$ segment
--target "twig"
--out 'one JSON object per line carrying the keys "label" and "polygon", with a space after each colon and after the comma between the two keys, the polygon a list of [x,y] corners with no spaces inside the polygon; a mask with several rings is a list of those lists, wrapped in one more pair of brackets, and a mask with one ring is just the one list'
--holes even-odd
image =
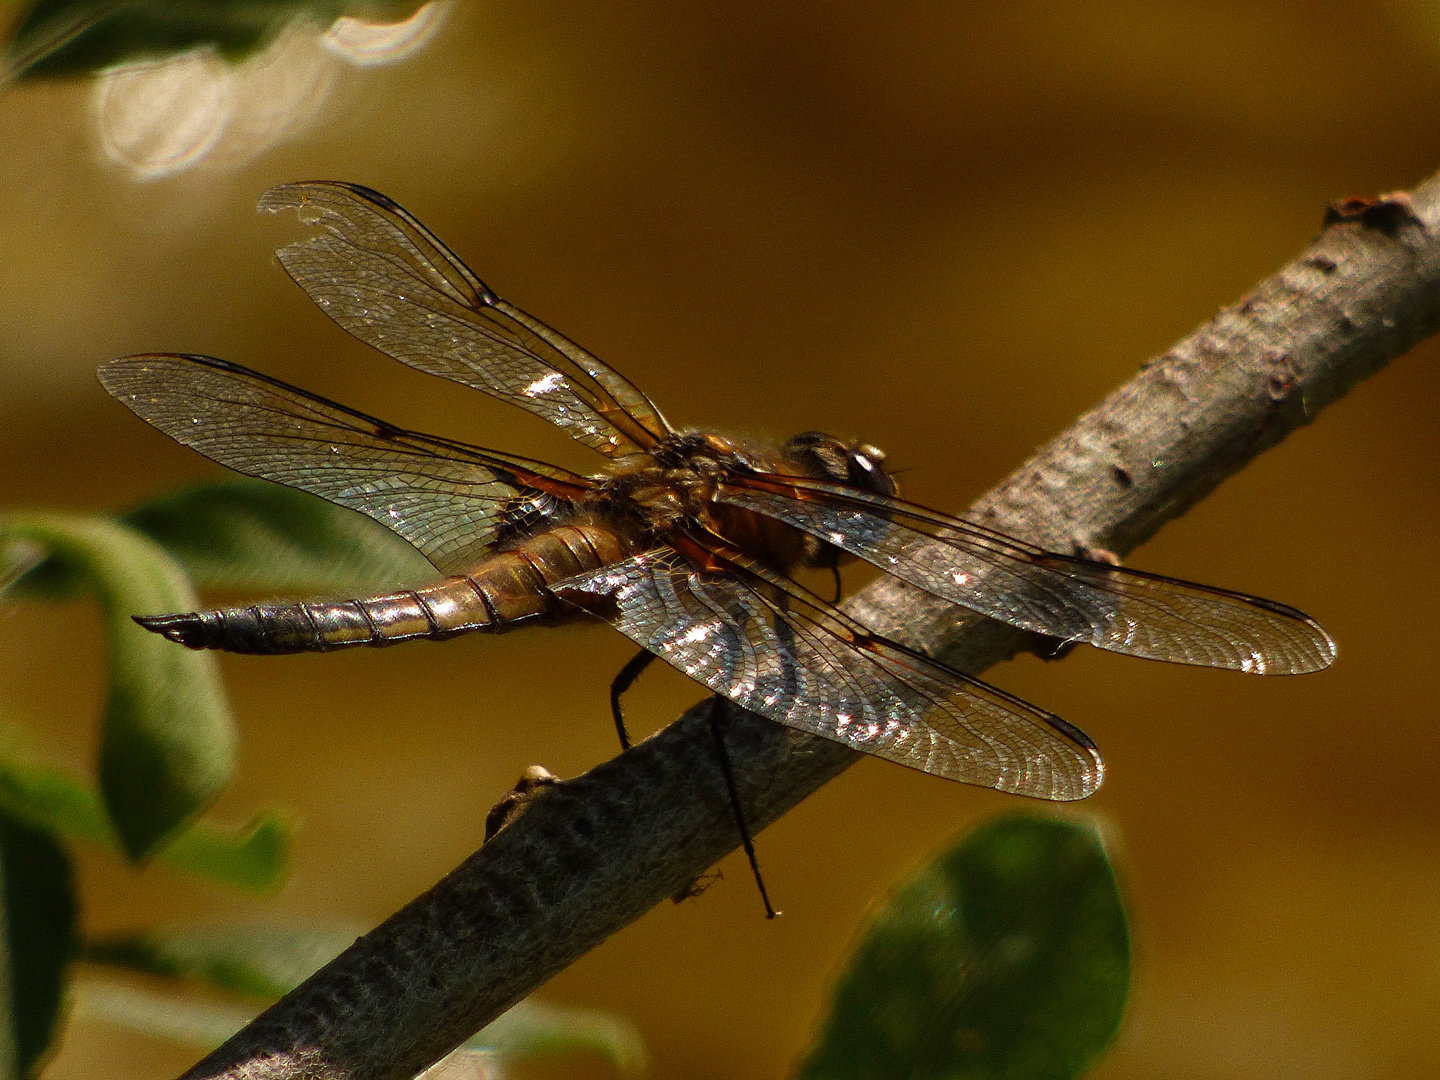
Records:
{"label": "twig", "polygon": [[[660,733],[583,776],[539,790],[511,823],[439,884],[377,928],[187,1074],[187,1078],[399,1080],[420,1071],[598,943],[686,886],[739,842],[707,722],[708,699]],[[1062,551],[1104,549],[1123,555],[1350,388],[1440,327],[1440,182],[1437,176],[1411,193],[1335,204],[1322,234],[1300,257],[1139,372],[973,507],[971,514],[1013,535]],[[758,830],[857,760],[853,750],[730,709],[724,734],[747,819]],[[1027,646],[1026,636],[885,579],[853,598],[848,610],[881,631],[975,673]]]}

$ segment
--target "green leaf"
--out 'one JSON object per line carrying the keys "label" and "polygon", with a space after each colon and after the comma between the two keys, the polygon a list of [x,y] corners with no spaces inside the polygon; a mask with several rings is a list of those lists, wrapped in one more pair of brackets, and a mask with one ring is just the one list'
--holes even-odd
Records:
{"label": "green leaf", "polygon": [[802,1080],[963,1077],[967,1080],[1065,1080],[1081,1075],[1096,1062],[1120,1024],[1129,983],[1128,930],[1116,882],[1097,831],[1086,823],[1014,814],[978,828],[897,889],[864,930],[833,991],[833,1001],[818,1042],[797,1072]]}
{"label": "green leaf", "polygon": [[275,999],[290,991],[355,941],[364,929],[339,925],[223,924],[200,923],[167,927],[99,938],[86,945],[85,960],[200,983],[239,994],[264,999]]}
{"label": "green leaf", "polygon": [[[527,1000],[521,1002],[454,1052],[454,1056],[481,1054],[498,1058],[503,1065],[526,1064],[584,1053],[601,1057],[622,1073],[635,1076],[644,1071],[646,1057],[635,1028],[630,1023],[599,1011],[565,1008]],[[210,1050],[232,1037],[261,1011],[259,1006],[204,1001],[94,978],[79,981],[75,1014],[79,1017]],[[475,1076],[475,1070],[461,1070],[458,1075]]]}
{"label": "green leaf", "polygon": [[84,597],[84,583],[63,561],[48,557],[34,546],[15,537],[6,537],[0,550],[0,602],[24,600],[66,601]]}
{"label": "green leaf", "polygon": [[209,1050],[219,1046],[250,1022],[260,1011],[258,1006],[203,1001],[102,980],[85,979],[77,983],[74,1014],[77,1019],[108,1024],[115,1027]]}
{"label": "green leaf", "polygon": [[[183,567],[198,588],[265,594],[319,593],[361,595],[389,591],[432,580],[436,572],[417,550],[386,528],[362,515],[309,494],[264,481],[244,478],[194,488],[150,502],[124,515],[121,520],[158,543]],[[19,578],[10,594],[15,597],[54,600],[73,598],[83,593],[83,583],[58,560],[50,558]]]}
{"label": "green leaf", "polygon": [[33,1076],[49,1050],[58,1028],[68,966],[77,948],[77,909],[72,868],[66,850],[44,831],[0,814],[0,895],[3,899],[6,997],[9,1045],[0,1048],[7,1058],[0,1068],[17,1077]]}
{"label": "green leaf", "polygon": [[392,590],[434,578],[435,570],[414,547],[370,518],[312,495],[269,482],[247,478],[203,486],[154,501],[127,514],[123,520],[156,541],[183,565],[200,588],[288,593],[319,592],[359,594]]}
{"label": "green leaf", "polygon": [[[17,740],[13,732],[0,728],[0,812],[54,834],[119,848],[118,839],[98,795],[78,778],[58,768],[29,760],[10,744]],[[279,887],[286,875],[292,830],[287,820],[273,812],[261,815],[237,833],[199,820],[155,855],[159,863],[224,884],[255,891],[270,891]]]}
{"label": "green leaf", "polygon": [[236,833],[201,821],[195,822],[159,852],[155,860],[176,869],[217,882],[254,892],[273,892],[280,888],[287,876],[294,829],[288,817],[276,811],[266,811],[258,815]]}
{"label": "green leaf", "polygon": [[[271,1001],[290,991],[355,941],[362,931],[351,925],[222,924],[202,922],[97,938],[85,947],[83,960],[193,983]],[[518,1004],[464,1044],[466,1049],[495,1054],[507,1063],[542,1061],[584,1053],[601,1057],[623,1073],[642,1072],[646,1055],[638,1033],[632,1024],[604,1012],[543,1004],[529,999]],[[219,1044],[249,1018],[235,1012],[184,1012],[179,1018],[135,993],[105,991],[111,1021],[205,1045]],[[180,1029],[192,1029],[188,1037]]]}
{"label": "green leaf", "polygon": [[45,553],[35,545],[12,538],[7,542],[0,542],[0,599],[4,599],[8,591],[20,580],[34,572],[45,560]]}
{"label": "green leaf", "polygon": [[30,5],[8,48],[8,67],[22,77],[51,77],[89,74],[122,62],[144,59],[159,59],[206,46],[237,62],[269,44],[288,23],[303,17],[323,29],[345,14],[380,22],[402,21],[420,7],[421,0],[116,0],[40,0]]}
{"label": "green leaf", "polygon": [[629,1021],[608,1012],[555,1005],[528,999],[514,1006],[464,1044],[466,1049],[493,1053],[507,1063],[544,1061],[584,1053],[600,1056],[622,1074],[639,1074],[645,1071],[647,1056],[638,1029]]}
{"label": "green leaf", "polygon": [[0,522],[0,536],[35,542],[69,566],[100,601],[110,645],[109,693],[101,741],[100,778],[105,804],[126,852],[136,861],[148,857],[211,801],[232,778],[235,756],[235,733],[214,657],[182,648],[135,625],[130,614],[195,610],[199,604],[181,569],[154,542],[122,524],[102,518],[54,513],[30,513]]}

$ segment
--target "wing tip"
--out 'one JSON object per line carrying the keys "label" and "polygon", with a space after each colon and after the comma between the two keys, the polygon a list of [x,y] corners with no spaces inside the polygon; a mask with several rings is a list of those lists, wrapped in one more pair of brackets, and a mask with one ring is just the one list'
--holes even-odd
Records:
{"label": "wing tip", "polygon": [[981,780],[961,781],[982,784],[1003,793],[1062,803],[1078,802],[1094,795],[1103,784],[1107,767],[1099,751],[1087,739],[1068,760],[1049,754],[1028,764],[1035,765],[1044,764],[1032,774],[1028,769],[1016,777],[1002,773],[987,782]]}
{"label": "wing tip", "polygon": [[149,353],[130,354],[101,362],[96,369],[96,377],[104,388],[113,393],[112,385],[126,373],[137,368],[173,361],[179,361],[231,372],[251,375],[256,374],[241,365],[203,354],[155,352]]}
{"label": "wing tip", "polygon": [[1293,673],[1298,674],[1306,674],[1324,670],[1333,664],[1338,654],[1338,646],[1334,638],[1317,622],[1308,619],[1309,626],[1315,633],[1316,654],[1313,663],[1296,668]]}
{"label": "wing tip", "polygon": [[133,355],[105,360],[97,366],[95,373],[98,382],[107,392],[113,395],[116,391],[114,385],[119,376],[127,369],[136,358]]}
{"label": "wing tip", "polygon": [[1308,623],[1317,636],[1321,662],[1320,668],[1327,667],[1334,662],[1338,654],[1338,644],[1319,622],[1307,617]]}
{"label": "wing tip", "polygon": [[118,398],[129,392],[128,379],[133,372],[146,366],[168,360],[179,359],[194,361],[213,362],[211,358],[188,354],[154,353],[138,353],[109,359],[97,365],[95,374],[98,382],[108,393]]}
{"label": "wing tip", "polygon": [[262,193],[257,200],[257,210],[261,212],[275,213],[300,206],[304,199],[297,189],[310,186],[309,181],[300,183],[287,183],[273,186]]}
{"label": "wing tip", "polygon": [[1067,802],[1083,800],[1095,794],[1104,783],[1106,772],[1106,765],[1098,749],[1092,746],[1089,750],[1090,766],[1082,775],[1080,788],[1077,793],[1072,796],[1056,800]]}
{"label": "wing tip", "polygon": [[384,209],[394,211],[401,209],[398,204],[382,193],[366,186],[346,181],[326,180],[310,180],[289,182],[273,186],[262,193],[257,200],[257,211],[275,213],[289,209],[302,209],[312,202],[312,193],[317,189],[326,191],[343,192],[365,202],[373,203]]}
{"label": "wing tip", "polygon": [[1077,746],[1078,770],[1079,775],[1070,779],[1073,786],[1052,796],[1052,801],[1063,802],[1074,802],[1088,798],[1096,793],[1103,784],[1106,772],[1106,764],[1098,747],[1083,731],[1059,717],[1049,713],[1046,719]]}
{"label": "wing tip", "polygon": [[[1325,669],[1335,661],[1338,650],[1337,643],[1319,622],[1298,608],[1280,602],[1257,597],[1240,595],[1249,604],[1276,617],[1308,636],[1308,656],[1297,653],[1289,664],[1280,665],[1260,663],[1248,668],[1242,661],[1240,669],[1261,674],[1306,674]],[[1264,650],[1257,649],[1256,654],[1261,655]]]}
{"label": "wing tip", "polygon": [[1253,647],[1250,656],[1241,658],[1229,667],[1246,673],[1265,675],[1291,675],[1310,674],[1324,670],[1333,664],[1338,654],[1338,644],[1319,622],[1297,610],[1283,605],[1266,603],[1266,608],[1287,620],[1303,632],[1304,636],[1286,656],[1276,657],[1266,655],[1269,650],[1264,647]]}

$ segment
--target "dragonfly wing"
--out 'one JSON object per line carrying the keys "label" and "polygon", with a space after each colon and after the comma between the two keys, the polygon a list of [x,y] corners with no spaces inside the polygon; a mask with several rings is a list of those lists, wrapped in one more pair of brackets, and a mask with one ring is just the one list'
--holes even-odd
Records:
{"label": "dragonfly wing", "polygon": [[832,544],[927,592],[1004,622],[1039,633],[1139,657],[1267,674],[1294,674],[1322,669],[1335,659],[1335,643],[1318,623],[1294,608],[1257,597],[1050,552],[963,519],[952,518],[903,501],[830,484],[787,478],[726,486],[719,500],[774,518]]}
{"label": "dragonfly wing", "polygon": [[604,619],[674,667],[745,708],[773,720],[941,777],[1046,799],[1073,801],[1097,790],[1104,771],[1099,754],[1087,736],[1061,719],[873,634],[816,599],[788,594],[741,564],[724,573],[698,572],[680,552],[665,546],[558,584],[556,594]]}
{"label": "dragonfly wing", "polygon": [[98,374],[103,387],[145,420],[187,446],[232,469],[312,493],[365,514],[388,527],[419,549],[443,573],[459,573],[481,559],[505,523],[561,510],[568,487],[587,483],[560,470],[399,428],[237,365],[204,356],[160,354],[125,357],[101,365]]}
{"label": "dragonfly wing", "polygon": [[319,234],[282,248],[277,255],[288,273],[332,319],[356,337],[414,368],[473,387],[531,412],[560,427],[578,441],[611,457],[645,451],[671,430],[653,404],[627,380],[580,347],[496,295],[418,220],[385,196],[358,185],[323,181],[280,185],[264,193],[258,205],[265,210],[298,209],[303,219],[324,227]]}

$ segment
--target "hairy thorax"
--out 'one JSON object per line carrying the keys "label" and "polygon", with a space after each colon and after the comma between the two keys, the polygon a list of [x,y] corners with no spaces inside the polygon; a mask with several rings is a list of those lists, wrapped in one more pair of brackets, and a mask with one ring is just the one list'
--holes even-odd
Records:
{"label": "hairy thorax", "polygon": [[672,435],[629,469],[625,460],[618,461],[614,472],[604,477],[587,509],[619,531],[623,531],[637,548],[672,541],[675,536],[695,527],[716,534],[735,547],[779,570],[791,568],[804,557],[807,542],[804,534],[773,519],[714,501],[725,478],[736,473],[757,472],[795,475],[795,466],[773,450],[768,453],[711,432],[688,432]]}

